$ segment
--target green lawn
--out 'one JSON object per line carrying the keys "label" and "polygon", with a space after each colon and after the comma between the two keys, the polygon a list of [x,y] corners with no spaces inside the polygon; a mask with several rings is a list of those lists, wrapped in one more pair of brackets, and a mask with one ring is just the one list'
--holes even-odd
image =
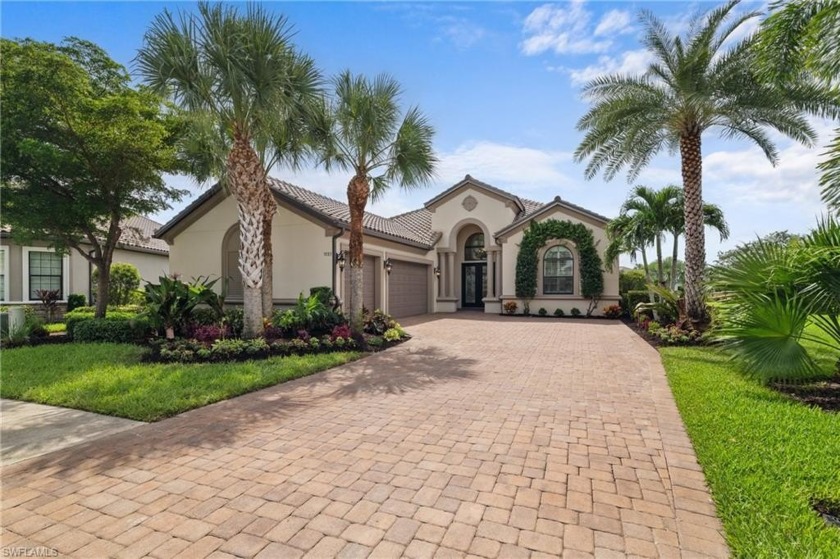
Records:
{"label": "green lawn", "polygon": [[[734,556],[748,558],[771,557],[840,558],[840,528],[829,526],[811,510],[809,501],[813,498],[840,499],[840,414],[826,412],[797,403],[739,374],[736,365],[719,352],[705,348],[662,348],[661,352],[670,383],[683,419],[710,484]],[[817,357],[827,372],[832,370],[836,355],[821,351]]]}
{"label": "green lawn", "polygon": [[231,397],[304,376],[348,362],[361,356],[356,352],[348,352],[273,358],[248,362],[186,365],[140,363],[145,350],[138,346],[102,343],[49,345],[3,350],[0,374],[0,397],[62,406],[144,421],[154,421]]}

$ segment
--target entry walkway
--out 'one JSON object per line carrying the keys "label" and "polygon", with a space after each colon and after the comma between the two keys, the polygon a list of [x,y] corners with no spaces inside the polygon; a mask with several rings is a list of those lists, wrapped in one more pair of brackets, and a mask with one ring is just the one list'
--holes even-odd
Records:
{"label": "entry walkway", "polygon": [[4,399],[0,399],[0,463],[8,465],[138,426],[144,423],[135,421],[65,408]]}
{"label": "entry walkway", "polygon": [[722,557],[728,554],[708,491],[673,400],[657,353],[618,321],[563,320],[461,314],[404,321],[413,341],[342,367],[14,465],[3,471],[4,546],[45,546],[76,557],[362,557],[621,557]]}

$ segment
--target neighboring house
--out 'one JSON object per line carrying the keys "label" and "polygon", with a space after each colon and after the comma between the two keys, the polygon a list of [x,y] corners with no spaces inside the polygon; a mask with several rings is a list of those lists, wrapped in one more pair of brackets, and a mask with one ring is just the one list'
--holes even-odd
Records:
{"label": "neighboring house", "polygon": [[[387,219],[367,212],[364,219],[364,296],[367,309],[380,308],[396,317],[473,308],[499,314],[504,301],[515,300],[516,255],[525,230],[532,221],[555,219],[583,223],[592,231],[601,258],[607,244],[604,228],[609,219],[558,198],[546,204],[527,200],[467,176],[463,180],[426,203],[423,208]],[[271,187],[279,207],[273,223],[274,293],[276,304],[287,305],[314,286],[331,286],[341,300],[346,300],[347,288],[337,255],[347,254],[349,242],[349,210],[346,204],[272,178]],[[241,302],[242,290],[238,264],[239,235],[236,203],[219,185],[204,193],[156,233],[170,245],[170,270],[185,277],[206,275],[227,278],[229,302]],[[579,260],[573,242],[560,239],[551,241],[540,251],[537,297],[529,303],[533,313],[543,306],[551,314],[558,307],[569,313],[574,306],[585,312],[590,301],[580,296]],[[604,290],[598,308],[619,302],[617,261],[613,272],[604,272]]]}
{"label": "neighboring house", "polygon": [[[6,229],[0,232],[0,301],[4,304],[34,304],[39,302],[35,291],[42,289],[56,289],[60,291],[60,302],[65,302],[68,294],[75,293],[84,294],[89,303],[91,299],[91,273],[94,267],[77,251],[71,248],[66,255],[57,254],[47,241],[37,241],[22,246],[11,239]],[[160,227],[159,223],[142,216],[135,216],[124,221],[121,225],[123,230],[119,244],[114,253],[113,262],[129,263],[137,267],[143,280],[156,283],[159,277],[168,273],[168,248],[167,243],[154,237],[155,230]]]}

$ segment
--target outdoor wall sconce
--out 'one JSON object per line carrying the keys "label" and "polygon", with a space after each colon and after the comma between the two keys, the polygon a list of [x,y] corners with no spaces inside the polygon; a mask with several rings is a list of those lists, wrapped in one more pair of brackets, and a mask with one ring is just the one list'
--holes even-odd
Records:
{"label": "outdoor wall sconce", "polygon": [[345,267],[345,259],[346,261],[345,251],[342,250],[337,253],[335,259],[339,267],[342,273]]}
{"label": "outdoor wall sconce", "polygon": [[440,267],[435,267],[433,271],[435,276],[439,279],[441,275],[441,271]]}
{"label": "outdoor wall sconce", "polygon": [[390,275],[391,272],[393,267],[392,263],[390,258],[386,258],[383,263],[385,271]]}

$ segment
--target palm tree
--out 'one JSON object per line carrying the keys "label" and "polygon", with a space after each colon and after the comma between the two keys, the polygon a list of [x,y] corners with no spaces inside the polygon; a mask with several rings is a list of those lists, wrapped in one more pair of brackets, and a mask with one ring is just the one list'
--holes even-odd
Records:
{"label": "palm tree", "polygon": [[723,137],[748,139],[756,143],[773,165],[778,161],[778,151],[765,129],[769,127],[808,146],[814,145],[817,135],[806,119],[807,114],[834,116],[840,114],[840,102],[826,90],[806,80],[787,86],[783,95],[778,86],[760,79],[754,69],[754,39],[748,38],[726,49],[727,41],[744,22],[759,15],[753,11],[736,17],[732,12],[738,1],[734,0],[709,12],[694,24],[686,37],[673,36],[659,19],[645,10],[640,17],[645,27],[644,43],[655,59],[642,76],[608,75],[597,78],[586,85],[583,91],[595,104],[578,122],[578,128],[587,133],[575,153],[576,161],[588,160],[586,175],[589,179],[602,172],[608,181],[627,166],[629,180],[633,180],[657,153],[665,149],[680,152],[685,201],[684,206],[686,245],[686,310],[692,321],[703,322],[706,316],[702,287],[705,258],[702,187],[702,140],[704,132],[717,128]]}
{"label": "palm tree", "polygon": [[[673,237],[673,245],[671,261],[670,284],[670,289],[676,289],[679,236],[685,234],[685,222],[684,197],[682,189],[679,189],[678,197],[673,208],[673,212],[669,224],[668,231]],[[730,232],[722,210],[719,206],[709,203],[703,203],[703,221],[705,225],[718,231],[721,241],[726,240],[729,236]]]}
{"label": "palm tree", "polygon": [[378,200],[395,183],[406,189],[426,184],[432,178],[437,160],[432,149],[433,128],[417,107],[410,108],[402,118],[399,103],[401,92],[399,84],[389,75],[380,75],[370,81],[363,76],[353,76],[348,70],[334,79],[335,91],[334,98],[324,112],[320,138],[322,145],[321,160],[328,170],[334,166],[353,173],[347,189],[350,212],[349,279],[350,283],[349,310],[351,328],[355,336],[361,336],[363,329],[363,217],[368,200]]}
{"label": "palm tree", "polygon": [[639,185],[633,188],[629,197],[621,207],[620,215],[624,215],[637,222],[651,235],[655,246],[657,262],[657,279],[660,284],[664,281],[663,256],[662,251],[662,240],[664,233],[670,229],[675,207],[681,195],[681,188],[670,185],[658,190]]}
{"label": "palm tree", "polygon": [[[157,16],[146,33],[136,61],[141,74],[152,89],[170,96],[175,103],[192,117],[196,139],[191,147],[203,147],[208,150],[192,164],[197,177],[219,176],[236,201],[239,215],[240,239],[239,265],[243,280],[245,321],[244,336],[253,338],[261,332],[264,311],[262,285],[267,285],[270,312],[271,220],[277,205],[268,193],[267,170],[277,163],[296,162],[301,140],[293,135],[302,117],[320,95],[320,77],[311,59],[295,51],[291,42],[291,31],[285,18],[272,15],[258,5],[249,4],[243,15],[235,8],[201,2],[197,14],[183,14],[177,21],[168,10]],[[184,152],[195,155],[198,150],[187,147]]]}
{"label": "palm tree", "polygon": [[776,379],[790,380],[823,376],[832,372],[821,368],[804,341],[827,350],[829,355],[840,356],[840,250],[840,221],[829,217],[819,222],[815,230],[803,237],[787,242],[760,239],[739,247],[728,254],[725,265],[714,266],[710,271],[716,311],[716,336],[750,372],[765,380]]}

